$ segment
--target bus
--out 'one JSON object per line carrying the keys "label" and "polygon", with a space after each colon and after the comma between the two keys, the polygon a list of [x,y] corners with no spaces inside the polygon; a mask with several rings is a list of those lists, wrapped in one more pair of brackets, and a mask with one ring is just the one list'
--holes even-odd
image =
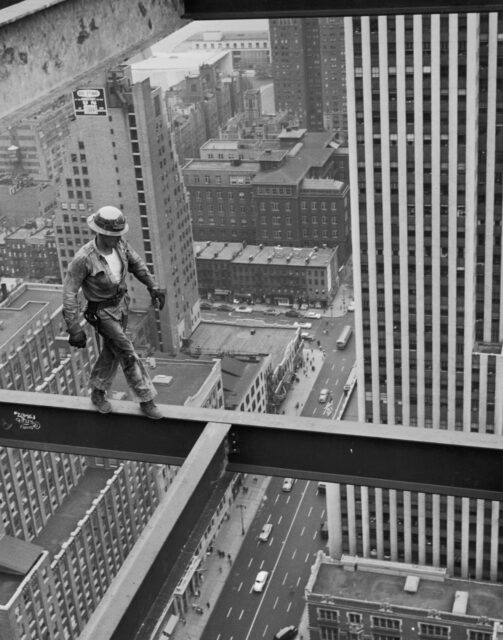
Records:
{"label": "bus", "polygon": [[346,325],[343,329],[336,342],[337,348],[340,349],[344,349],[347,345],[352,334],[352,328],[350,325]]}

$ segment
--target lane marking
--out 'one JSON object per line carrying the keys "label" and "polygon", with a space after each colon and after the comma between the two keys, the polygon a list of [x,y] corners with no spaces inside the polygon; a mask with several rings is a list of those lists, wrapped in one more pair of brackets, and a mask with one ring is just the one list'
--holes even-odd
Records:
{"label": "lane marking", "polygon": [[300,583],[301,577],[299,576],[297,580],[296,586],[298,587]]}
{"label": "lane marking", "polygon": [[279,600],[279,596],[277,596],[273,606],[273,609],[275,609],[277,605]]}
{"label": "lane marking", "polygon": [[295,549],[292,555],[292,558],[291,558],[293,561],[296,555],[296,552],[297,550]]}
{"label": "lane marking", "polygon": [[251,557],[248,565],[248,568],[250,568],[250,567],[253,562],[253,556],[252,559]]}
{"label": "lane marking", "polygon": [[289,572],[287,572],[284,577],[283,582],[282,580],[282,585],[283,587],[287,579],[288,573]]}
{"label": "lane marking", "polygon": [[306,564],[309,560],[310,555],[309,551],[306,555],[305,562]]}
{"label": "lane marking", "polygon": [[227,617],[226,615],[227,619],[230,615],[232,610],[232,606],[231,606],[228,611],[227,613]]}
{"label": "lane marking", "polygon": [[287,607],[287,612],[289,612],[292,605],[292,602],[290,601]]}
{"label": "lane marking", "polygon": [[311,506],[308,513],[308,517],[310,517],[313,510],[313,507]]}
{"label": "lane marking", "polygon": [[[295,523],[295,521],[298,515],[304,499],[306,497],[307,489],[310,483],[308,481],[300,497],[298,505],[293,516],[289,527],[286,533],[285,540],[289,536]],[[262,605],[266,599],[264,596],[261,600],[253,618],[249,626],[249,630],[246,636],[243,640],[249,640],[254,625],[260,613]],[[278,555],[275,563],[270,573],[271,574],[263,593],[265,595],[271,583],[274,572],[277,568],[284,550],[284,545]]]}
{"label": "lane marking", "polygon": [[243,582],[241,582],[238,587],[237,591],[239,592],[241,589],[243,585]]}
{"label": "lane marking", "polygon": [[244,613],[244,609],[243,608],[240,614],[238,619],[241,620],[242,617]]}
{"label": "lane marking", "polygon": [[335,382],[335,386],[337,386],[339,382],[339,378],[337,378]]}
{"label": "lane marking", "polygon": [[279,518],[278,523],[278,525],[281,523],[283,515],[282,517],[282,514]]}
{"label": "lane marking", "polygon": [[300,534],[300,536],[303,536],[305,530],[305,526],[304,526],[301,531]]}

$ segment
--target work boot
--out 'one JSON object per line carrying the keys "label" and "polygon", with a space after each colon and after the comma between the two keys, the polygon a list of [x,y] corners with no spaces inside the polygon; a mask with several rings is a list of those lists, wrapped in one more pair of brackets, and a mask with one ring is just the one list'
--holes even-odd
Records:
{"label": "work boot", "polygon": [[111,412],[112,408],[111,403],[107,400],[105,391],[99,389],[93,388],[91,394],[91,401],[96,407],[100,413],[106,414]]}
{"label": "work boot", "polygon": [[140,405],[141,410],[145,415],[154,420],[161,419],[163,417],[161,412],[153,400],[150,400],[145,402],[141,402]]}

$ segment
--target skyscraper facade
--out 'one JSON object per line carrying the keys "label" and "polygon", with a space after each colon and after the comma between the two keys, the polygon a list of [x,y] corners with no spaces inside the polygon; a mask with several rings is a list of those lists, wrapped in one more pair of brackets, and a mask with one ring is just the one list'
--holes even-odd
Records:
{"label": "skyscraper facade", "polygon": [[[501,392],[502,285],[501,260],[502,149],[500,127],[503,122],[502,84],[503,26],[499,14],[464,14],[345,18],[349,153],[353,244],[355,297],[358,376],[358,413],[361,421],[502,434],[503,408]],[[501,502],[394,490],[334,485],[327,493],[329,517],[334,531],[341,531],[331,540],[332,552],[339,555],[345,548],[366,556],[446,566],[451,575],[501,580]]]}

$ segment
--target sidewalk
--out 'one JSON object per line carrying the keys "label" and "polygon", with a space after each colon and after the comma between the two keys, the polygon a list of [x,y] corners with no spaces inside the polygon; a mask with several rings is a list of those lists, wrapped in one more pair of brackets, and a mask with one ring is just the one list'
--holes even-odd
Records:
{"label": "sidewalk", "polygon": [[[241,547],[244,537],[241,530],[247,531],[263,500],[265,492],[271,477],[247,475],[244,479],[244,484],[249,490],[245,493],[241,491],[232,506],[229,513],[229,520],[225,521],[215,539],[213,552],[207,556],[201,567],[204,577],[199,596],[193,600],[193,604],[201,607],[204,611],[200,614],[192,608],[188,611],[185,621],[181,620],[178,624],[172,636],[173,640],[199,640],[203,632],[209,617],[218,599],[230,572],[234,561]],[[218,551],[225,552],[225,557],[219,557]]]}
{"label": "sidewalk", "polygon": [[[322,350],[315,347],[305,346],[303,350],[303,357],[305,365],[297,370],[296,374],[300,382],[294,382],[281,406],[280,412],[284,411],[285,414],[294,415],[301,415],[305,403],[313,387],[323,365],[324,357]],[[299,406],[296,408],[297,402]]]}

